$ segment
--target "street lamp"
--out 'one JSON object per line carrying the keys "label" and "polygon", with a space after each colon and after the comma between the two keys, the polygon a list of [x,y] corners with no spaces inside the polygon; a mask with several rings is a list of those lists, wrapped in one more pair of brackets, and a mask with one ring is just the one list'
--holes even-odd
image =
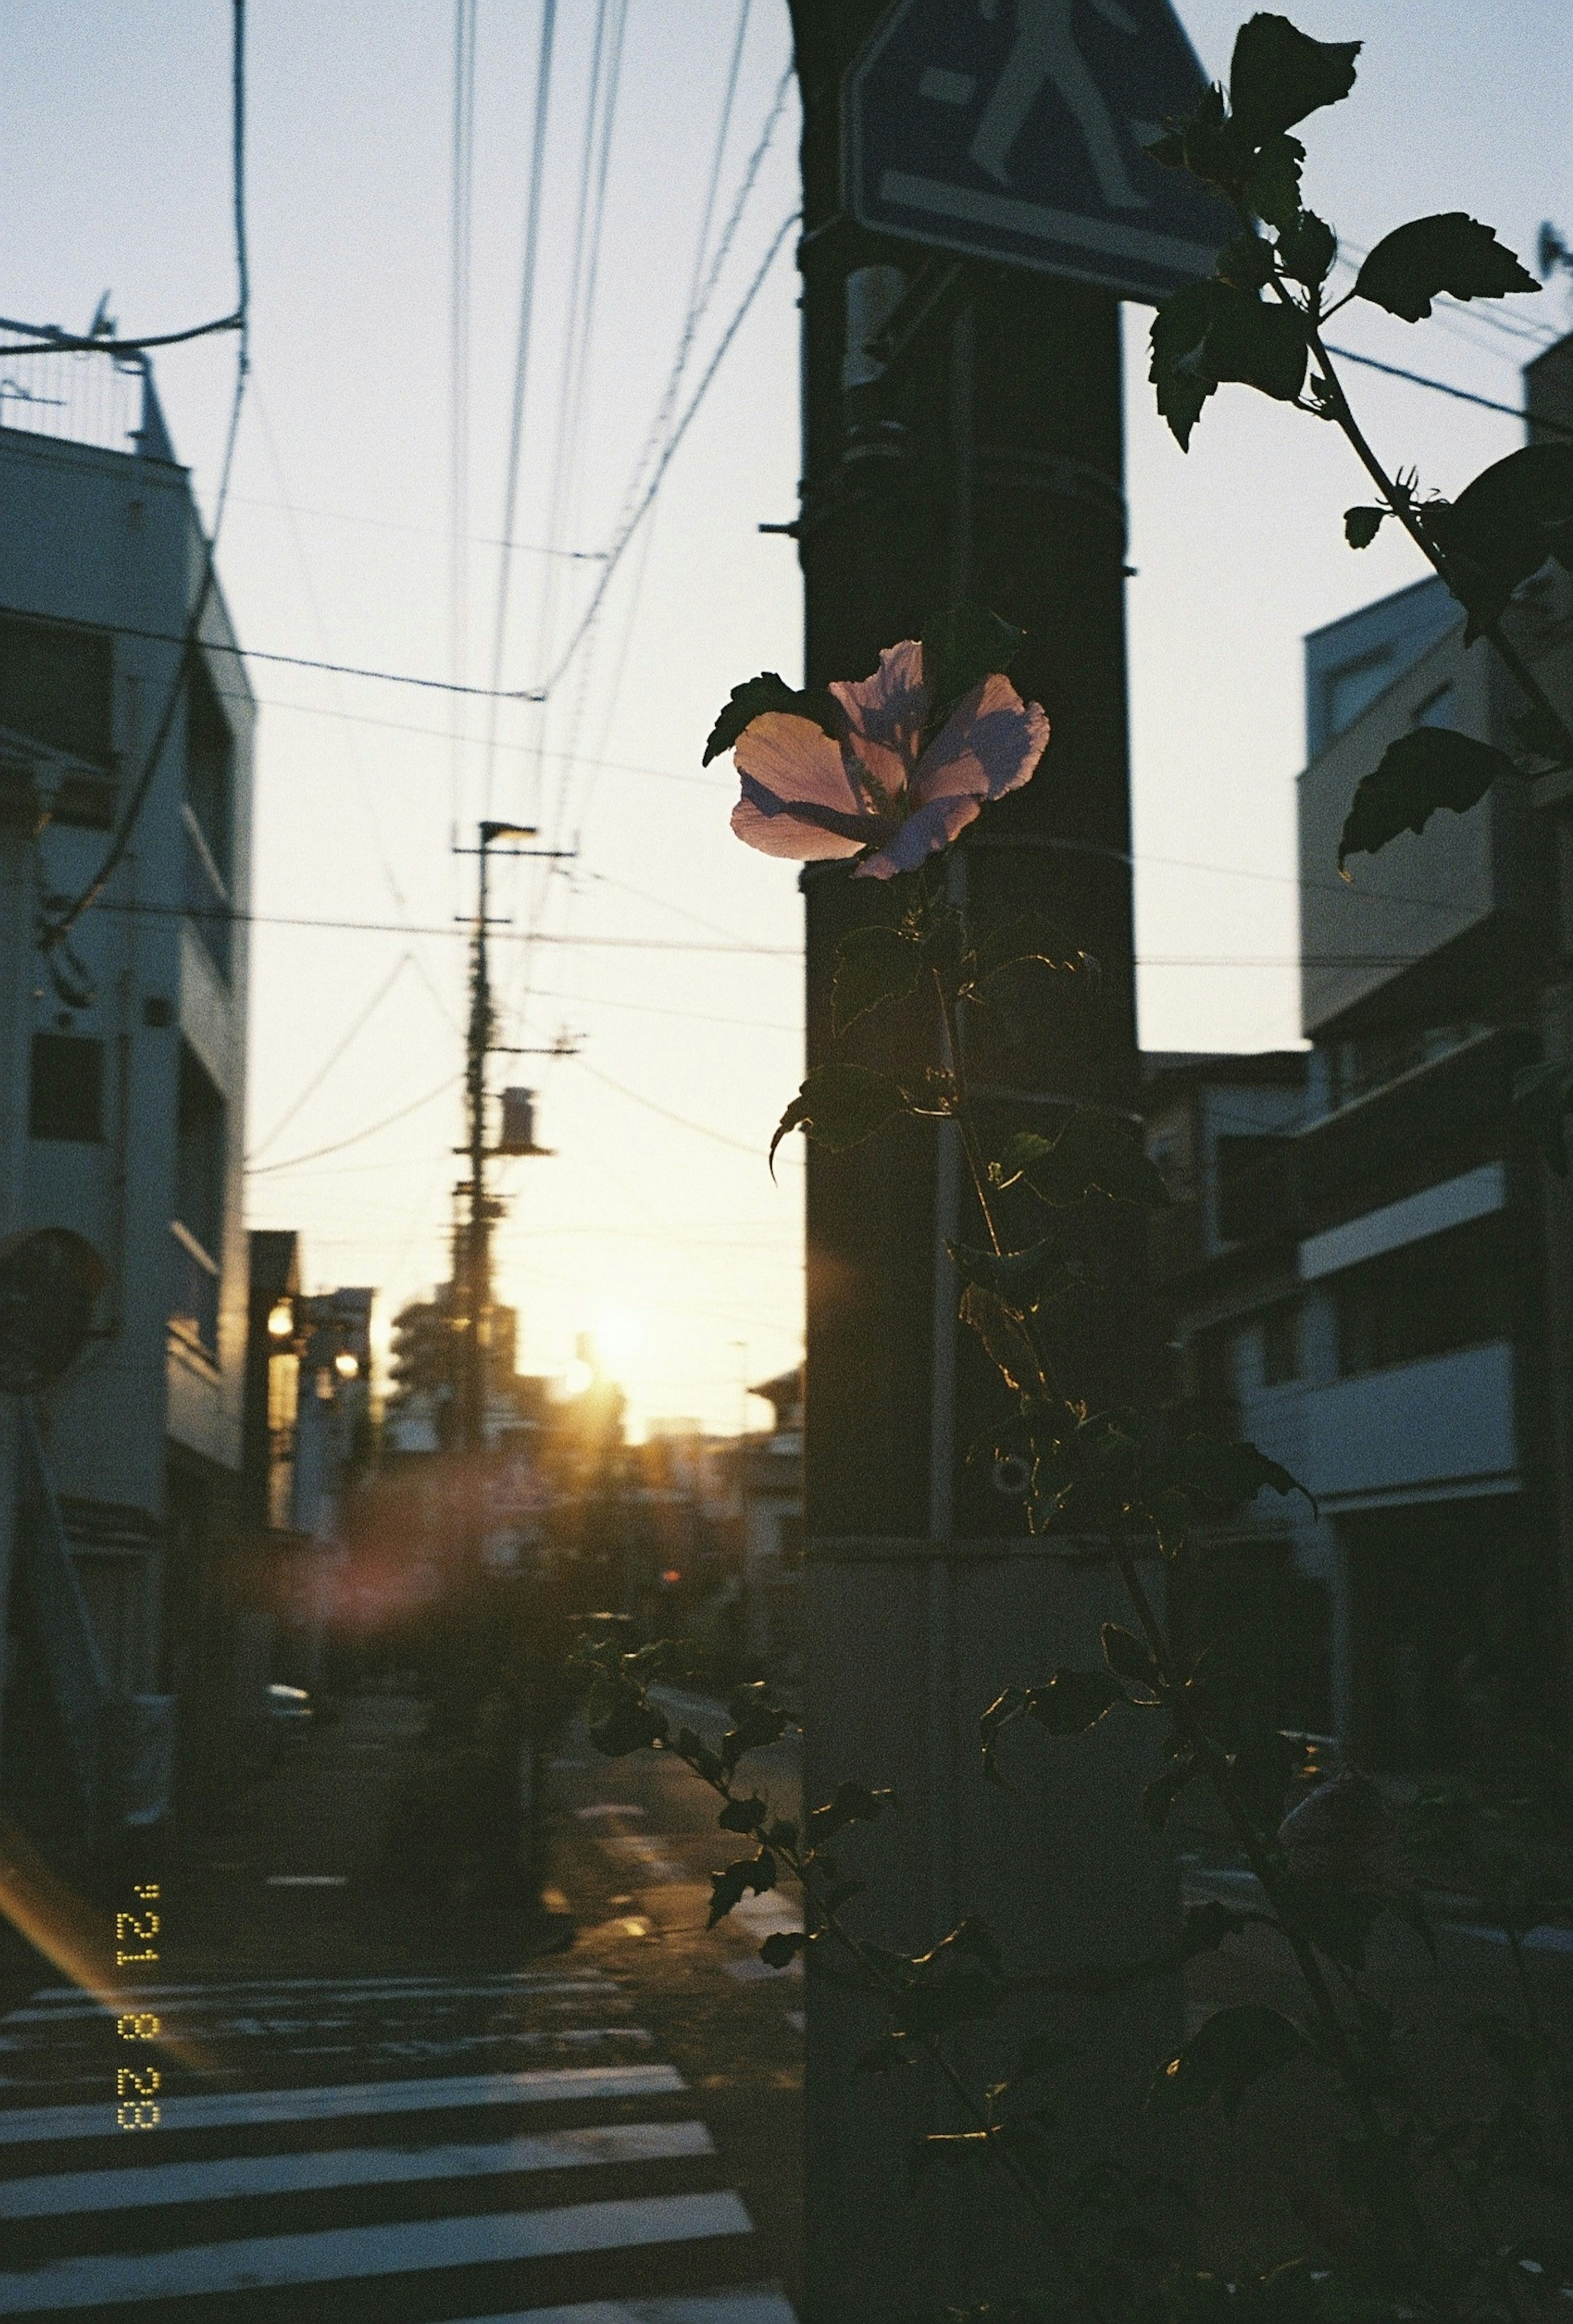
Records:
{"label": "street lamp", "polygon": [[339,1378],[346,1381],[352,1380],[357,1377],[360,1370],[359,1361],[355,1354],[347,1349],[343,1349],[335,1356],[335,1370]]}
{"label": "street lamp", "polygon": [[286,1297],[281,1296],[272,1305],[267,1317],[267,1331],[271,1339],[282,1342],[292,1336],[294,1330],[294,1313],[291,1302]]}

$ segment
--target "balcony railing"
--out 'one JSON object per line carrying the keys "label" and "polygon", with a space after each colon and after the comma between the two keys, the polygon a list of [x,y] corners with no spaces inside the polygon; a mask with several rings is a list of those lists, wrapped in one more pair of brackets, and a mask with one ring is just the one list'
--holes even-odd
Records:
{"label": "balcony railing", "polygon": [[172,1276],[169,1322],[170,1330],[195,1345],[212,1360],[216,1358],[218,1344],[219,1268],[188,1229],[179,1221],[171,1221]]}

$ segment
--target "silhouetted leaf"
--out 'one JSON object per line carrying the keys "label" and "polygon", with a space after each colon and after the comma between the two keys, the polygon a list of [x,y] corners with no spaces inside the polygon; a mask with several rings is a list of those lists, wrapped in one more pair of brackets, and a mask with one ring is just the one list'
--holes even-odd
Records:
{"label": "silhouetted leaf", "polygon": [[958,702],[990,673],[1007,671],[1023,642],[1026,633],[982,604],[966,603],[933,613],[924,623],[922,637],[922,671],[928,704],[923,733],[924,742],[938,733]]}
{"label": "silhouetted leaf", "polygon": [[1224,2008],[1208,2018],[1181,2051],[1158,2070],[1146,2103],[1154,2110],[1195,2109],[1217,2095],[1232,2115],[1246,2089],[1262,2076],[1311,2052],[1301,2029],[1280,2013],[1259,2004]]}
{"label": "silhouetted leaf", "polygon": [[1338,246],[1337,236],[1330,226],[1315,214],[1302,209],[1289,227],[1280,233],[1277,247],[1282,266],[1290,278],[1313,290],[1326,280],[1336,260]]}
{"label": "silhouetted leaf", "polygon": [[1525,710],[1513,715],[1511,721],[1516,739],[1526,752],[1551,761],[1558,766],[1567,763],[1567,738],[1562,724],[1552,710],[1541,705],[1532,705]]}
{"label": "silhouetted leaf", "polygon": [[808,1943],[807,1932],[800,1930],[773,1932],[765,1938],[759,1948],[759,1958],[769,1969],[786,1969]]}
{"label": "silhouetted leaf", "polygon": [[1231,60],[1228,90],[1231,118],[1237,130],[1256,143],[1291,128],[1311,112],[1343,99],[1353,87],[1361,42],[1323,42],[1308,37],[1281,14],[1258,12],[1243,25],[1237,35]]}
{"label": "silhouetted leaf", "polygon": [[1246,383],[1277,400],[1293,401],[1303,384],[1309,355],[1300,318],[1291,308],[1249,294],[1237,292],[1220,309],[1209,327],[1201,353],[1201,366],[1218,382]]}
{"label": "silhouetted leaf", "polygon": [[916,2063],[917,2058],[906,2037],[898,2033],[888,2033],[880,2036],[859,2055],[853,2066],[853,2075],[886,2073],[897,2068]]}
{"label": "silhouetted leaf", "polygon": [[840,712],[833,697],[824,689],[796,690],[788,687],[777,672],[766,671],[735,687],[717,717],[705,745],[701,764],[708,765],[714,758],[733,746],[746,727],[756,718],[768,712],[782,712],[808,719],[833,740],[841,739]]}
{"label": "silhouetted leaf", "polygon": [[713,1928],[736,1907],[747,1893],[761,1894],[776,1886],[777,1869],[775,1860],[768,1851],[762,1849],[755,1858],[739,1860],[711,1877],[712,1895],[706,1927]]}
{"label": "silhouetted leaf", "polygon": [[1273,247],[1254,232],[1244,232],[1230,240],[1219,254],[1215,271],[1220,281],[1254,293],[1264,288],[1271,279],[1273,271]]}
{"label": "silhouetted leaf", "polygon": [[747,1834],[758,1833],[768,1814],[767,1802],[757,1796],[731,1800],[723,1806],[717,1819],[719,1828],[727,1831]]}
{"label": "silhouetted leaf", "polygon": [[822,1847],[842,1831],[853,1823],[872,1821],[897,1806],[896,1794],[888,1787],[874,1789],[850,1780],[841,1783],[832,1799],[813,1810],[808,1818],[809,1839],[815,1849]]}
{"label": "silhouetted leaf", "polygon": [[618,1686],[603,1692],[599,1686],[591,1692],[587,1714],[588,1733],[594,1748],[605,1757],[620,1757],[665,1739],[668,1731],[666,1715],[644,1700],[638,1691]]}
{"label": "silhouetted leaf", "polygon": [[1060,1288],[1068,1278],[1057,1240],[1051,1237],[1018,1252],[998,1254],[952,1242],[945,1244],[948,1253],[966,1282],[995,1295],[1008,1306],[1021,1313],[1031,1313],[1049,1292]]}
{"label": "silhouetted leaf", "polygon": [[1573,563],[1573,444],[1537,444],[1524,447],[1486,467],[1452,503],[1430,507],[1422,512],[1432,538],[1447,557],[1472,613],[1467,641],[1500,611],[1516,587],[1552,556],[1567,567]]}
{"label": "silhouetted leaf", "polygon": [[1157,1684],[1158,1675],[1151,1652],[1145,1643],[1119,1625],[1106,1621],[1101,1627],[1101,1642],[1108,1668],[1118,1676],[1151,1689]]}
{"label": "silhouetted leaf", "polygon": [[889,1076],[857,1064],[833,1063],[814,1068],[783,1114],[770,1143],[770,1162],[783,1138],[796,1128],[833,1152],[842,1152],[864,1141],[909,1108],[902,1086]]}
{"label": "silhouetted leaf", "polygon": [[1390,512],[1386,507],[1370,505],[1357,505],[1344,512],[1344,528],[1348,544],[1357,549],[1362,549],[1372,543]]}
{"label": "silhouetted leaf", "polygon": [[1196,1773],[1195,1761],[1188,1753],[1144,1786],[1141,1797],[1141,1811],[1144,1821],[1151,1831],[1162,1833],[1176,1803]]}
{"label": "silhouetted leaf", "polygon": [[1210,280],[1186,284],[1157,308],[1150,329],[1150,379],[1155,389],[1158,411],[1168,424],[1182,451],[1188,449],[1191,431],[1217,383],[1201,361],[1201,352],[1210,327],[1223,305],[1238,294],[1222,281]]}
{"label": "silhouetted leaf", "polygon": [[963,1288],[958,1312],[961,1320],[975,1332],[1011,1391],[1023,1394],[1036,1385],[1039,1370],[1036,1356],[1025,1328],[998,1295],[970,1282]]}
{"label": "silhouetted leaf", "polygon": [[1389,745],[1376,769],[1359,782],[1341,834],[1338,858],[1340,870],[1352,853],[1375,853],[1403,831],[1421,832],[1434,812],[1442,807],[1462,815],[1477,804],[1498,776],[1515,774],[1512,761],[1495,747],[1449,729],[1421,725]]}
{"label": "silhouetted leaf", "polygon": [[1300,140],[1284,132],[1265,142],[1244,181],[1242,198],[1246,208],[1281,233],[1291,231],[1301,212],[1300,185],[1306,149]]}
{"label": "silhouetted leaf", "polygon": [[1026,1691],[1025,1712],[1053,1736],[1069,1737],[1090,1731],[1116,1703],[1125,1700],[1123,1690],[1107,1670],[1080,1671],[1060,1667],[1044,1683]]}
{"label": "silhouetted leaf", "polygon": [[1040,914],[1021,915],[980,935],[961,964],[963,997],[979,998],[992,979],[1010,968],[1033,962],[1060,972],[1087,973],[1092,967],[1089,955],[1068,941],[1062,931]]}
{"label": "silhouetted leaf", "polygon": [[1004,1728],[1025,1714],[1027,1698],[1026,1689],[1017,1686],[1004,1689],[980,1716],[979,1729],[983,1772],[987,1779],[1007,1790],[1012,1788],[999,1769],[997,1755],[999,1734]]}
{"label": "silhouetted leaf", "polygon": [[1568,1176],[1568,1155],[1564,1120],[1573,1100],[1573,1068],[1554,1060],[1524,1067],[1514,1077],[1511,1109],[1515,1124],[1535,1145],[1559,1176]]}
{"label": "silhouetted leaf", "polygon": [[1299,1490],[1310,1501],[1312,1498],[1287,1470],[1247,1442],[1214,1440],[1197,1435],[1183,1441],[1152,1462],[1146,1476],[1153,1491],[1178,1491],[1196,1499],[1230,1508],[1254,1498],[1264,1489],[1272,1489],[1284,1496]]}
{"label": "silhouetted leaf", "polygon": [[992,1167],[990,1174],[996,1184],[1006,1187],[1022,1179],[1044,1201],[1056,1207],[1075,1205],[1090,1194],[1163,1207],[1172,1200],[1161,1175],[1148,1157],[1133,1126],[1118,1118],[1086,1109],[1076,1109],[1055,1138],[1049,1139],[1031,1132],[1019,1132],[1011,1139],[1002,1162]]}
{"label": "silhouetted leaf", "polygon": [[1078,2053],[1076,2045],[1062,2037],[1037,2032],[1024,2037],[1019,2050],[1016,2072],[1016,2080],[1053,2070],[1075,2059]]}
{"label": "silhouetted leaf", "polygon": [[1353,293],[1412,323],[1430,318],[1433,298],[1444,293],[1460,300],[1538,291],[1541,287],[1512,253],[1497,241],[1492,229],[1460,211],[1414,219],[1384,236],[1362,263]]}
{"label": "silhouetted leaf", "polygon": [[861,1016],[888,1001],[906,997],[913,991],[923,965],[923,946],[918,939],[894,927],[875,925],[849,930],[838,945],[832,995],[832,1028],[839,1036]]}

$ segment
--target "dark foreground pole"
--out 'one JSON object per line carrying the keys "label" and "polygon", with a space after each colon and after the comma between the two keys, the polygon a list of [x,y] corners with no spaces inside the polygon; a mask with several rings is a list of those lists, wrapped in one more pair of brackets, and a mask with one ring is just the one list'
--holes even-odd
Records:
{"label": "dark foreground pole", "polygon": [[[805,683],[867,674],[879,652],[947,603],[978,598],[1028,632],[1012,678],[1049,710],[1053,741],[1033,783],[986,816],[951,862],[951,895],[985,917],[1031,905],[1101,964],[1097,1003],[1072,1008],[1051,990],[1014,994],[1005,1028],[976,1010],[963,1035],[990,1130],[1056,1128],[1073,1101],[1134,1109],[1136,1077],[1127,725],[1119,318],[1114,292],[869,235],[844,214],[840,149],[842,76],[882,12],[868,0],[794,0],[804,124],[805,485],[798,535],[805,592]],[[908,1121],[842,1157],[807,1148],[807,1784],[817,1800],[846,1776],[897,1788],[904,1812],[863,1835],[855,1866],[871,1886],[853,1909],[867,1933],[915,1951],[975,1911],[991,1922],[1016,1971],[1152,1955],[1173,1939],[1178,1904],[1173,1861],[1136,1814],[1150,1738],[1127,1719],[1067,1743],[1024,1738],[1015,1797],[984,1783],[976,1718],[1000,1686],[1098,1663],[1099,1622],[1127,1616],[1117,1580],[1093,1545],[1027,1539],[1011,1476],[967,1455],[998,1409],[998,1381],[961,1326],[945,1239],[982,1240],[951,1129]],[[910,2178],[908,2145],[918,2131],[967,2126],[928,2069],[859,2077],[854,2061],[885,2025],[873,2006],[811,1974],[808,2003],[806,2278],[811,2324],[893,2324],[955,2301],[1052,2289],[1053,2263],[1015,2200],[989,2172]],[[1060,2088],[1043,2086],[1083,2151],[1140,2152],[1139,2106],[1156,2059],[1179,2038],[1177,1990],[1160,1982],[1107,2002],[1048,2002],[969,2036],[958,2054],[977,2089],[1011,2070],[1023,2029],[1044,2026],[1078,2045]],[[1138,1226],[1120,1223],[1094,1253],[1106,1290],[1072,1356],[1074,1387],[1096,1404],[1140,1392],[1150,1364]],[[889,911],[878,886],[830,868],[806,872],[809,1066],[837,1054],[888,1064],[891,1052],[832,1044],[828,1000],[837,943],[849,926]],[[916,1019],[896,1039],[924,1044]]]}

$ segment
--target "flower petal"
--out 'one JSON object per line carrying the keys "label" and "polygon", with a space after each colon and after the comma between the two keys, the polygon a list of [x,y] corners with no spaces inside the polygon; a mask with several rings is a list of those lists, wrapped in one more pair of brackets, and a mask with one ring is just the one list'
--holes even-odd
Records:
{"label": "flower petal", "polygon": [[746,844],[768,854],[807,862],[851,856],[867,843],[827,830],[796,817],[786,807],[768,813],[749,798],[743,798],[733,808],[730,823],[734,835]]}
{"label": "flower petal", "polygon": [[927,702],[922,682],[922,648],[917,641],[905,641],[882,651],[878,670],[861,681],[832,681],[828,689],[841,705],[848,719],[851,749],[879,790],[893,798],[906,788],[917,761],[917,745]]}
{"label": "flower petal", "polygon": [[926,857],[948,845],[980,813],[982,797],[970,794],[952,794],[919,807],[906,819],[889,843],[858,866],[852,876],[887,880],[899,873],[915,870]]}
{"label": "flower petal", "polygon": [[1024,703],[1007,677],[995,672],[963,698],[919,762],[913,782],[913,796],[922,805],[958,794],[992,799],[1026,783],[1034,772],[1050,737],[1049,722],[1040,705]]}
{"label": "flower petal", "polygon": [[733,762],[740,774],[752,777],[779,800],[808,802],[840,812],[856,813],[865,807],[847,774],[838,745],[811,720],[789,712],[765,712],[750,723],[733,746]]}

